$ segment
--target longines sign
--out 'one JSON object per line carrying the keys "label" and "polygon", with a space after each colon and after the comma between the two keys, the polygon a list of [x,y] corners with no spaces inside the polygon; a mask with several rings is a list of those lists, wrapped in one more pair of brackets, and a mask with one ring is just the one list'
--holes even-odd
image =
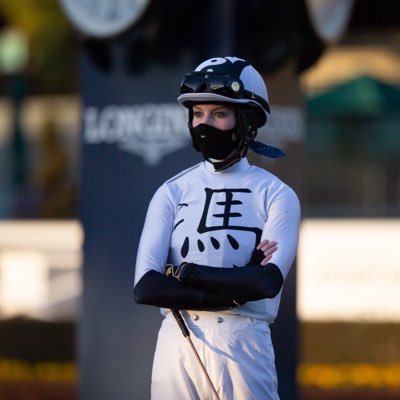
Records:
{"label": "longines sign", "polygon": [[[187,125],[188,114],[186,109],[179,104],[171,103],[148,103],[146,104],[120,105],[108,105],[102,108],[90,106],[85,109],[83,115],[83,140],[85,144],[90,145],[107,144],[114,145],[118,148],[141,157],[147,166],[157,166],[165,155],[175,152],[190,145],[190,136]],[[304,120],[302,112],[296,107],[275,107],[272,111],[272,115],[265,128],[259,130],[258,140],[283,147],[289,142],[301,142],[304,138]]]}
{"label": "longines sign", "polygon": [[178,105],[168,103],[156,104],[149,103],[140,105],[109,105],[101,109],[93,106],[86,108],[84,115],[84,128],[83,135],[85,143],[92,144],[108,143],[117,145],[122,150],[127,151],[143,158],[146,165],[153,166],[158,165],[163,156],[186,146],[190,139],[187,127],[187,110]]}

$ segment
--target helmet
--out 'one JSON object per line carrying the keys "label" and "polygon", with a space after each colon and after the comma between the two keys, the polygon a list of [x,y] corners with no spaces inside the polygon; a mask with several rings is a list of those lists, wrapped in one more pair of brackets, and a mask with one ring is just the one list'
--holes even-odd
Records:
{"label": "helmet", "polygon": [[[220,171],[227,168],[246,156],[249,147],[253,149],[255,144],[254,140],[257,134],[257,129],[265,124],[270,113],[268,94],[266,86],[262,77],[249,63],[242,59],[235,57],[215,57],[202,62],[194,71],[186,74],[181,83],[178,101],[189,109],[189,128],[192,138],[192,143],[195,150],[200,151],[192,124],[193,116],[193,105],[201,103],[226,103],[234,106],[236,114],[236,131],[238,140],[232,152],[223,161],[212,161],[216,171]],[[272,147],[259,144],[262,150],[254,150],[260,154],[271,156]],[[210,160],[204,153],[205,159]],[[264,152],[266,146],[268,150]]]}
{"label": "helmet", "polygon": [[177,100],[186,107],[190,109],[193,104],[203,102],[207,103],[214,102],[234,103],[243,106],[238,108],[244,111],[245,115],[245,124],[251,127],[251,132],[265,124],[270,113],[268,94],[266,86],[263,79],[256,69],[244,60],[236,57],[215,57],[202,62],[194,71],[185,75],[180,86],[180,94]]}

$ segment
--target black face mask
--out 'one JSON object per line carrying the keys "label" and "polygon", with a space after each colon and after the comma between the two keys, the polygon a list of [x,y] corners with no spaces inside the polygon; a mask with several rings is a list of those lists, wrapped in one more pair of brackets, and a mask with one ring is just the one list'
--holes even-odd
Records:
{"label": "black face mask", "polygon": [[236,147],[237,145],[237,139],[233,138],[235,137],[236,128],[228,130],[221,130],[206,124],[200,124],[195,127],[190,127],[190,131],[193,141],[193,145],[196,150],[201,152],[206,159],[211,159],[222,160],[229,156]]}

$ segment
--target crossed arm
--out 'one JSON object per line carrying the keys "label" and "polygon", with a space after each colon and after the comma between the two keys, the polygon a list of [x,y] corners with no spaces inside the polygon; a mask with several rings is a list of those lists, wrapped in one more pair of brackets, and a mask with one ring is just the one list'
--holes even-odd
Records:
{"label": "crossed arm", "polygon": [[173,269],[169,276],[164,275],[154,270],[148,271],[137,283],[134,290],[135,301],[140,304],[147,304],[165,308],[211,310],[225,309],[243,304],[248,301],[253,301],[265,298],[274,298],[279,292],[283,283],[282,273],[276,265],[268,262],[277,248],[276,243],[263,240],[255,250],[248,264],[238,268],[217,268],[188,263],[184,263]]}

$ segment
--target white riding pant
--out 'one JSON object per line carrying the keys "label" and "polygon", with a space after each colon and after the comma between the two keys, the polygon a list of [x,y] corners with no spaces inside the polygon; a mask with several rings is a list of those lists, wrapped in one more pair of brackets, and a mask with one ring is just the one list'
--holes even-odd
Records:
{"label": "white riding pant", "polygon": [[[270,330],[267,322],[241,316],[212,312],[183,311],[182,314],[191,333],[190,337],[212,381],[221,400],[279,400],[277,389],[277,379],[273,346],[271,341]],[[211,400],[215,398],[209,384],[188,341],[182,334],[172,314],[168,313],[162,323],[159,333],[154,359],[152,375],[151,394],[151,400]]]}

